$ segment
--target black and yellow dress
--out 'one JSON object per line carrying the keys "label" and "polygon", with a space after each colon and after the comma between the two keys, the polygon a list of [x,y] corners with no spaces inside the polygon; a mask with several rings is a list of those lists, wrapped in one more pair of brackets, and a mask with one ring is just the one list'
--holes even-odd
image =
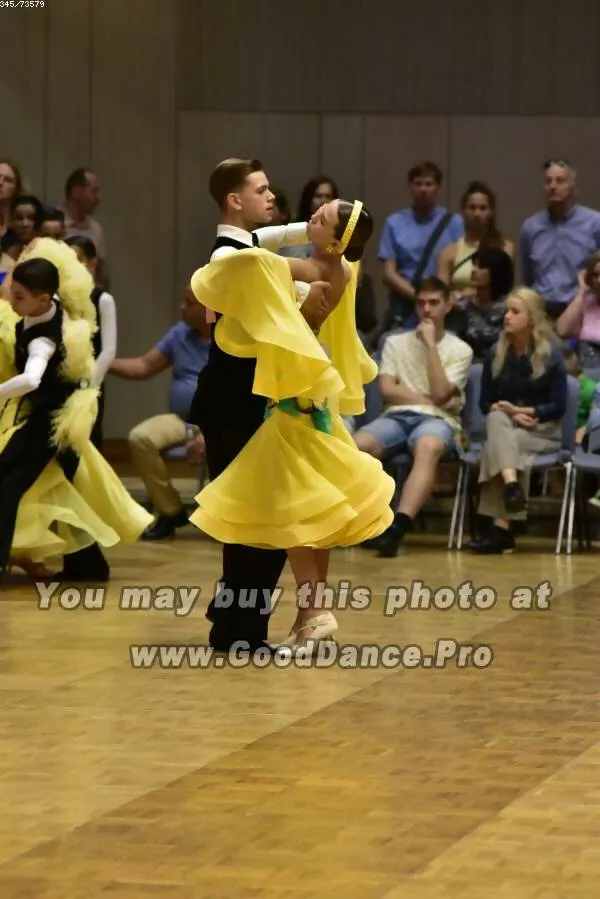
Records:
{"label": "black and yellow dress", "polygon": [[[55,347],[36,389],[0,401],[0,571],[12,563],[30,562],[60,569],[65,556],[95,545],[109,547],[121,542],[135,542],[153,517],[133,500],[112,469],[89,440],[97,409],[97,391],[89,385],[94,367],[89,310],[84,304],[78,317],[70,318],[58,299],[54,299],[49,313],[36,320],[25,321],[18,318],[9,303],[0,300],[0,382],[9,387],[9,382],[24,372],[31,342],[40,338],[48,339]],[[74,315],[79,311],[73,296],[90,297],[87,282],[76,272],[84,289],[73,291],[73,259],[80,266],[74,253],[57,260],[55,247],[48,252],[58,262],[59,276],[66,272],[67,293]],[[44,258],[43,244],[38,254]]]}
{"label": "black and yellow dress", "polygon": [[[310,329],[298,307],[289,266],[283,258],[260,249],[250,249],[210,263],[194,273],[191,283],[194,294],[205,306],[223,315],[215,328],[215,340],[224,351],[234,356],[257,359],[253,393],[268,398],[268,410],[264,423],[225,471],[197,495],[198,508],[189,519],[201,530],[223,543],[236,543],[263,548],[330,548],[354,545],[383,533],[394,519],[390,504],[396,486],[378,460],[358,450],[340,415],[357,414],[364,410],[363,384],[377,375],[376,365],[368,357],[357,334],[354,317],[355,271],[338,306],[322,330],[331,358]],[[236,409],[227,410],[234,419]]]}

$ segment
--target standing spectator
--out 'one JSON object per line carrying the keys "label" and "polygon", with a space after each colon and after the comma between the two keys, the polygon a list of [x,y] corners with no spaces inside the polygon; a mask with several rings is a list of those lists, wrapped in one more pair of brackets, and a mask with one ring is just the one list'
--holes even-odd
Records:
{"label": "standing spectator", "polygon": [[23,180],[20,170],[16,164],[8,159],[0,159],[0,254],[7,254],[13,244],[17,242],[16,236],[11,226],[12,220],[12,203],[15,198],[23,193]]}
{"label": "standing spectator", "polygon": [[460,298],[475,292],[472,275],[475,258],[478,250],[490,247],[501,249],[512,258],[514,254],[514,244],[501,233],[496,220],[497,203],[495,194],[485,182],[471,181],[461,199],[461,209],[464,221],[465,233],[457,242],[449,245],[440,254],[438,260],[438,276],[447,283],[454,294]]}
{"label": "standing spectator", "polygon": [[80,168],[72,172],[65,183],[65,198],[63,207],[65,214],[65,237],[79,236],[86,237],[91,240],[97,251],[99,262],[96,278],[99,285],[108,288],[107,250],[103,226],[92,216],[101,200],[100,182],[96,174],[85,168]]}
{"label": "standing spectator", "polygon": [[547,161],[544,166],[547,207],[526,220],[521,233],[520,248],[524,283],[542,296],[550,319],[557,319],[578,291],[578,275],[592,255],[600,248],[600,212],[576,203],[576,172],[567,160],[560,159]]}
{"label": "standing spectator", "polygon": [[450,213],[437,202],[443,178],[442,172],[434,162],[426,161],[412,167],[407,175],[413,205],[387,217],[380,241],[379,258],[383,263],[385,286],[389,288],[389,307],[384,324],[384,331],[401,324],[406,328],[417,327],[418,320],[415,309],[415,302],[418,286],[422,279],[434,276],[437,270],[438,255],[445,247],[457,241],[464,233],[463,221],[459,215]]}

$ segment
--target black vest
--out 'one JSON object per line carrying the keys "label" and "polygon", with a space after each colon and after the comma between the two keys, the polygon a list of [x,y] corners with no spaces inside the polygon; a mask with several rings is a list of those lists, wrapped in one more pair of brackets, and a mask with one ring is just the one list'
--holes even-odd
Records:
{"label": "black vest", "polygon": [[102,351],[102,342],[100,320],[99,301],[104,291],[100,287],[95,287],[92,292],[91,299],[95,310],[97,330],[93,336],[92,342],[93,346],[94,358],[97,359]]}
{"label": "black vest", "polygon": [[[266,398],[254,395],[252,391],[257,360],[234,357],[224,352],[214,340],[214,324],[211,330],[212,338],[208,361],[198,378],[198,383],[190,414],[190,420],[204,430],[213,426],[224,426],[235,427],[237,421],[244,428],[250,426],[258,427],[264,418]],[[239,250],[249,249],[247,245],[232,238],[222,236],[217,238],[211,252],[211,256],[217,249],[226,246]],[[253,245],[258,246],[258,240],[253,234]],[[216,314],[217,320],[222,316]]]}
{"label": "black vest", "polygon": [[35,324],[25,330],[23,319],[18,322],[15,329],[15,366],[18,373],[23,373],[28,359],[28,346],[34,339],[45,337],[54,342],[56,349],[49,361],[38,388],[22,398],[32,404],[32,411],[50,413],[59,409],[79,385],[66,381],[59,371],[64,359],[64,346],[62,333],[63,311],[60,303],[55,301],[56,311],[51,321]]}

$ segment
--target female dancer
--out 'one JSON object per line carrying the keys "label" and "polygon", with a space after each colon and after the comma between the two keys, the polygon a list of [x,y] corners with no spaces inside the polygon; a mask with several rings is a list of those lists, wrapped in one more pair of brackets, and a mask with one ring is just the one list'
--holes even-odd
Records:
{"label": "female dancer", "polygon": [[[354,314],[355,271],[342,257],[359,258],[372,230],[372,219],[361,204],[335,200],[319,209],[309,223],[309,237],[315,250],[309,260],[288,260],[262,250],[248,250],[211,263],[193,274],[191,289],[207,307],[225,315],[216,326],[215,339],[226,353],[257,359],[254,392],[270,399],[266,421],[223,474],[205,488],[197,497],[199,507],[190,521],[220,542],[286,549],[298,586],[311,585],[285,643],[294,647],[333,636],[338,626],[332,613],[320,613],[331,547],[355,545],[382,533],[392,521],[390,505],[395,482],[385,474],[379,461],[358,451],[339,414],[347,408],[360,412],[356,386],[362,378],[370,379],[377,374],[373,363],[367,367],[357,348],[368,358],[356,333]],[[322,310],[303,309],[304,317],[296,302],[292,275],[296,280],[327,281],[331,284],[330,308]],[[324,317],[330,316],[331,360],[315,336]],[[346,382],[333,365],[338,360],[347,378]]]}
{"label": "female dancer", "polygon": [[[152,517],[134,502],[106,462],[88,440],[97,410],[97,391],[90,386],[94,363],[91,339],[94,310],[90,299],[91,278],[71,249],[48,238],[27,247],[27,260],[18,263],[11,276],[12,311],[5,303],[0,304],[3,380],[0,389],[0,573],[13,563],[38,576],[41,565],[46,571],[62,558],[64,578],[76,573],[78,579],[107,577],[108,568],[97,545],[97,571],[90,570],[88,555],[84,565],[69,568],[67,559],[98,544],[112,546],[121,540],[135,542]],[[41,257],[52,254],[57,265]]]}

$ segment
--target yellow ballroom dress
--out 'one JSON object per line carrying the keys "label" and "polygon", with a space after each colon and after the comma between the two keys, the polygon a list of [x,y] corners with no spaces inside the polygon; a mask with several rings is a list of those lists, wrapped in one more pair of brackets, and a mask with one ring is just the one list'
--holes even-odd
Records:
{"label": "yellow ballroom dress", "polygon": [[[65,555],[85,548],[95,543],[107,548],[122,542],[134,543],[154,518],[131,497],[114,471],[88,439],[79,452],[79,463],[72,483],[67,479],[61,465],[54,459],[47,464],[35,482],[22,496],[19,502],[15,529],[12,541],[9,564],[31,563],[45,566],[50,570],[60,570]],[[15,323],[19,320],[7,301],[0,300],[0,382],[7,381],[17,373],[14,364]],[[10,440],[27,422],[27,397],[7,399],[0,407],[0,455]]]}
{"label": "yellow ballroom dress", "polygon": [[222,315],[215,328],[215,339],[221,349],[233,356],[257,358],[253,392],[268,399],[270,405],[265,421],[227,469],[196,496],[198,507],[189,520],[200,529],[222,543],[237,543],[260,548],[334,548],[354,545],[383,533],[394,520],[390,502],[396,486],[378,460],[358,450],[339,413],[357,414],[365,408],[357,386],[360,378],[371,379],[378,372],[362,346],[347,310],[353,310],[355,282],[354,275],[335,313],[340,326],[335,330],[335,318],[326,329],[333,356],[343,353],[345,382],[298,309],[290,269],[284,258],[257,248],[233,254],[208,264],[194,274],[191,284],[195,296],[207,307]]}

